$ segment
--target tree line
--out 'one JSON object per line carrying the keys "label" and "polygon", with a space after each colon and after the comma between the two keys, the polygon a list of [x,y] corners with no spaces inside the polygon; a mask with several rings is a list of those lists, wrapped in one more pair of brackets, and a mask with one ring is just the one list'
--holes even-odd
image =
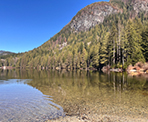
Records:
{"label": "tree line", "polygon": [[105,18],[103,23],[95,26],[88,31],[84,32],[72,32],[69,26],[65,29],[64,29],[49,40],[39,47],[32,50],[16,56],[10,56],[4,60],[0,60],[0,66],[10,66],[22,68],[37,68],[63,69],[99,69],[108,64],[112,67],[126,68],[130,64],[134,64],[137,62],[143,62],[148,61],[148,31],[147,16],[143,13],[139,14],[136,18],[132,19],[128,19],[129,14],[128,11],[123,11],[125,12],[114,15],[110,15]]}

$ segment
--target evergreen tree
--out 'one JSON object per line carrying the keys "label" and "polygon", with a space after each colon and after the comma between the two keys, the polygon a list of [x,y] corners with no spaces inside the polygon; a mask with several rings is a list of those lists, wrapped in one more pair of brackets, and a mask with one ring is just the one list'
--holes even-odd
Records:
{"label": "evergreen tree", "polygon": [[102,41],[100,43],[100,52],[99,50],[100,55],[100,59],[99,63],[102,64],[107,64],[108,59],[107,52],[107,42],[109,37],[109,33],[107,33],[104,38],[105,39],[101,39]]}
{"label": "evergreen tree", "polygon": [[115,64],[116,62],[116,57],[115,57],[117,45],[117,29],[115,24],[113,24],[110,34],[109,38],[108,39],[108,52],[109,58],[110,62],[109,60],[110,64]]}
{"label": "evergreen tree", "polygon": [[142,33],[142,41],[141,45],[143,49],[142,52],[143,50],[143,54],[147,62],[148,60],[148,24],[145,30],[144,28],[144,31]]}
{"label": "evergreen tree", "polygon": [[126,28],[127,35],[128,45],[128,53],[127,51],[128,55],[128,58],[132,59],[132,62],[130,63],[134,64],[139,61],[145,62],[144,61],[144,57],[142,53],[142,48],[140,44],[138,43],[141,42],[142,37],[141,37],[140,33],[136,32],[136,28],[134,28],[134,25],[130,19],[129,21]]}

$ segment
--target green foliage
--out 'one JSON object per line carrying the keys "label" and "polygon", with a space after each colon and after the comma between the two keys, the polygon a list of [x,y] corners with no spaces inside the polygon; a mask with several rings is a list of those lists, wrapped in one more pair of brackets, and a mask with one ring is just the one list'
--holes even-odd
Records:
{"label": "green foliage", "polygon": [[141,35],[142,35],[142,38],[143,42],[142,40],[141,45],[143,49],[142,51],[144,56],[147,62],[148,60],[148,25],[146,25],[146,27],[143,31]]}
{"label": "green foliage", "polygon": [[4,60],[0,60],[0,66],[6,65],[9,66],[13,66],[23,68],[29,67],[32,68],[39,68],[39,69],[47,67],[51,69],[59,68],[68,69],[72,69],[99,68],[105,65],[111,65],[112,68],[126,68],[130,64],[134,64],[140,61],[145,62],[145,60],[148,61],[148,25],[144,23],[146,23],[148,18],[143,12],[138,15],[135,19],[129,20],[129,18],[132,14],[133,9],[130,5],[130,0],[125,6],[123,2],[117,0],[111,0],[112,4],[117,6],[123,9],[123,13],[113,14],[105,17],[103,23],[95,26],[94,28],[90,28],[89,31],[81,32],[76,32],[71,29],[70,25],[65,26],[63,29],[49,40],[39,47],[34,49],[31,51],[20,54],[16,54],[3,57],[0,57],[0,59],[6,59]]}

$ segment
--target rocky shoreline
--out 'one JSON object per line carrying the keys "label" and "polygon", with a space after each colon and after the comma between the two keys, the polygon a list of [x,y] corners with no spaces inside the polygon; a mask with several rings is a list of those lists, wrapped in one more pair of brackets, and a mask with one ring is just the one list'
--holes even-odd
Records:
{"label": "rocky shoreline", "polygon": [[[110,103],[109,104],[104,101],[104,103],[102,100],[102,102],[84,105],[75,106],[71,106],[70,110],[66,112],[66,116],[64,117],[60,117],[56,119],[46,121],[49,122],[148,122],[148,119],[147,112],[148,114],[147,105],[143,108],[136,106],[138,107],[123,105],[122,106],[121,101],[119,105],[117,105]],[[69,105],[68,107],[70,107]],[[79,111],[78,109],[79,108]]]}
{"label": "rocky shoreline", "polygon": [[92,114],[94,115],[91,114],[90,115],[76,116],[71,116],[61,117],[53,120],[49,120],[46,122],[148,122],[148,119],[146,118],[140,118],[136,117],[124,116],[120,115],[122,116],[112,115],[103,114],[105,115]]}
{"label": "rocky shoreline", "polygon": [[148,63],[145,63],[139,62],[134,65],[135,66],[130,65],[126,68],[128,69],[116,68],[110,68],[112,67],[108,65],[103,67],[102,70],[104,73],[111,72],[122,72],[127,71],[127,73],[131,76],[135,76],[148,75]]}
{"label": "rocky shoreline", "polygon": [[130,65],[128,66],[127,71],[129,75],[134,76],[148,75],[148,63],[145,63],[139,62],[134,65],[135,66]]}

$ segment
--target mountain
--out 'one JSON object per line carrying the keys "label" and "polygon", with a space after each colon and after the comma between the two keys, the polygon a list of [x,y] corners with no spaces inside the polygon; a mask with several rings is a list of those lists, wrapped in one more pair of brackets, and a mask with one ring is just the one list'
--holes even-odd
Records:
{"label": "mountain", "polygon": [[0,56],[5,55],[15,54],[12,52],[6,51],[0,50]]}
{"label": "mountain", "polygon": [[85,31],[89,29],[90,28],[95,27],[95,25],[102,23],[104,21],[104,17],[105,17],[111,14],[115,14],[119,12],[120,12],[120,10],[109,3],[105,2],[96,2],[98,3],[94,3],[84,8],[80,11],[77,14],[72,20],[70,23],[70,27],[76,31]]}
{"label": "mountain", "polygon": [[120,4],[119,4],[121,8],[121,4],[123,8],[123,5],[126,5],[129,9],[130,7],[133,8],[134,12],[136,12],[138,14],[140,12],[145,11],[147,14],[148,10],[148,0],[112,0],[109,2],[114,3],[119,3],[120,1]]}
{"label": "mountain", "polygon": [[91,28],[96,26],[96,25],[101,23],[103,22],[105,17],[111,14],[116,14],[120,12],[122,13],[123,11],[123,6],[126,6],[128,8],[132,7],[133,9],[133,14],[138,14],[143,11],[148,12],[148,0],[112,0],[109,2],[97,2],[87,6],[77,13],[77,15],[73,18],[69,24],[72,30],[74,29],[76,31],[85,31]]}
{"label": "mountain", "polygon": [[148,61],[148,4],[148,0],[112,0],[108,2],[97,2],[87,6],[78,12],[66,26],[58,33],[42,45],[41,46],[23,54],[19,54],[10,58],[7,58],[7,65],[12,66],[10,65],[23,68],[27,67],[32,68],[38,68],[65,69],[98,69],[105,65],[109,65],[112,67],[119,67],[125,68],[130,64],[134,64],[139,61],[143,62]]}

